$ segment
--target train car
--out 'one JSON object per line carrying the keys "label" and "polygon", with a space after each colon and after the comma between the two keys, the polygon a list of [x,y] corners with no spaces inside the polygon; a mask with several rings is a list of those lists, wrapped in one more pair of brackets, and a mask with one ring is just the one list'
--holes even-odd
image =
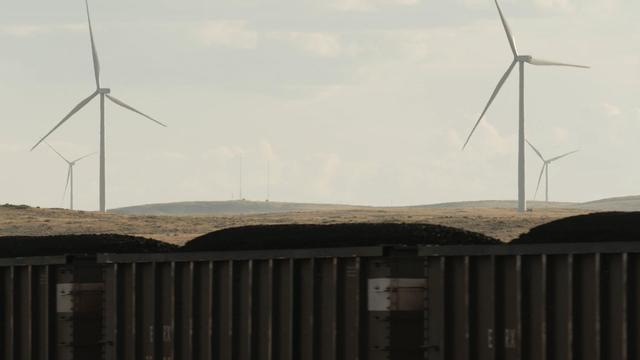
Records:
{"label": "train car", "polygon": [[640,241],[502,245],[408,246],[386,245],[340,248],[198,252],[131,253],[0,259],[0,359],[137,359],[148,360],[195,359],[220,360],[265,359],[277,360],[482,359],[640,359],[640,307]]}
{"label": "train car", "polygon": [[102,308],[103,292],[102,267],[96,263],[95,257],[49,256],[28,258],[0,259],[0,358],[9,360],[18,359],[99,359],[102,353],[102,316],[98,310]]}
{"label": "train car", "polygon": [[415,249],[379,247],[293,250],[282,250],[144,255],[127,254],[99,256],[98,261],[104,268],[105,300],[105,359],[257,359],[292,360],[419,359],[423,358],[423,320],[425,292],[424,264]]}
{"label": "train car", "polygon": [[640,294],[640,242],[601,242],[496,246],[436,247],[422,247],[418,254],[424,260],[426,285],[425,308],[425,358],[433,360],[448,359],[579,359],[583,360],[640,359],[640,310],[638,301]]}

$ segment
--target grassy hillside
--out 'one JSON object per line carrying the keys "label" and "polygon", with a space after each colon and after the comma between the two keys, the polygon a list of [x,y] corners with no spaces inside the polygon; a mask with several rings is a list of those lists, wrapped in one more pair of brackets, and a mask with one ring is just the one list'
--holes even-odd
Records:
{"label": "grassy hillside", "polygon": [[120,208],[110,210],[111,213],[134,215],[155,215],[159,216],[164,215],[174,216],[181,215],[191,216],[198,215],[229,215],[252,214],[264,214],[309,211],[342,210],[361,208],[354,206],[323,204],[288,203],[274,202],[262,202],[241,200],[241,201],[182,202],[161,204],[153,204]]}
{"label": "grassy hillside", "polygon": [[[374,207],[328,204],[290,203],[278,202],[236,201],[215,201],[203,202],[183,202],[160,204],[152,204],[114,209],[110,210],[111,213],[131,215],[178,216],[272,214],[298,212],[347,210],[366,209],[375,209]],[[583,203],[530,201],[527,204],[528,208],[533,210],[548,209],[574,209],[584,211],[640,211],[640,196],[622,197],[605,199]],[[457,202],[401,207],[396,209],[514,209],[517,205],[516,201],[504,200],[491,200],[489,201],[477,201]]]}
{"label": "grassy hillside", "polygon": [[[624,197],[609,198],[582,203],[560,202],[554,202],[532,201],[527,202],[527,207],[534,210],[539,209],[577,209],[589,211],[623,211],[627,212],[634,211],[640,211],[640,196],[628,196]],[[506,200],[504,201],[480,201],[458,202],[416,206],[416,208],[453,209],[478,209],[483,208],[506,209],[512,209],[517,206],[517,202]]]}
{"label": "grassy hillside", "polygon": [[[443,203],[427,205],[414,206],[414,208],[452,209],[454,208],[467,209],[478,209],[482,208],[495,209],[513,209],[517,207],[517,202],[512,200],[493,200],[491,201],[477,201],[459,202]],[[564,209],[575,208],[580,204],[564,202],[555,202],[529,201],[526,206],[531,209]]]}
{"label": "grassy hillside", "polygon": [[512,239],[534,227],[550,221],[570,216],[598,211],[640,211],[640,196],[625,197],[600,200],[581,204],[529,202],[530,212],[521,215],[515,211],[515,201],[489,201],[467,202],[410,207],[386,208],[306,204],[256,202],[246,201],[212,202],[191,202],[168,204],[147,205],[114,210],[108,213],[73,211],[58,209],[45,209],[8,205],[0,206],[0,236],[112,233],[143,236],[174,243],[182,243],[195,237],[215,230],[246,225],[281,224],[313,224],[401,222],[406,223],[427,223],[444,225],[479,232],[504,240]]}
{"label": "grassy hillside", "polygon": [[626,197],[621,197],[604,199],[585,203],[579,205],[578,208],[600,211],[640,211],[640,196],[628,196]]}
{"label": "grassy hillside", "polygon": [[76,211],[8,206],[0,206],[0,236],[23,236],[81,234],[121,234],[142,236],[179,244],[215,230],[248,225],[285,224],[384,223],[428,223],[460,228],[485,234],[503,240],[510,240],[538,225],[569,216],[586,213],[582,209],[541,209],[522,215],[511,209],[486,209],[380,208],[341,209],[314,211],[282,212],[264,214],[177,216],[148,216]]}

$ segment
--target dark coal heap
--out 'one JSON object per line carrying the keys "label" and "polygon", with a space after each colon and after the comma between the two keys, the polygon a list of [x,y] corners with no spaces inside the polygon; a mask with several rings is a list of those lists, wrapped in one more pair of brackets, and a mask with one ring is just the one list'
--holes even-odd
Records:
{"label": "dark coal heap", "polygon": [[512,241],[511,244],[561,243],[610,242],[629,242],[640,241],[640,212],[607,212],[605,213],[597,213],[566,218],[551,222],[534,228],[527,233]]}
{"label": "dark coal heap", "polygon": [[102,234],[98,235],[69,235],[34,237],[0,237],[0,258],[18,257],[49,256],[72,254],[122,253],[154,253],[175,251],[177,246],[146,238],[121,235]]}
{"label": "dark coal heap", "polygon": [[230,251],[253,250],[295,249],[329,248],[342,247],[360,247],[382,245],[460,245],[483,244],[501,244],[500,241],[481,234],[443,226],[427,224],[376,224],[355,223],[351,224],[315,225],[286,225],[252,226],[232,228],[210,233],[192,240],[181,249],[188,252],[202,251]]}

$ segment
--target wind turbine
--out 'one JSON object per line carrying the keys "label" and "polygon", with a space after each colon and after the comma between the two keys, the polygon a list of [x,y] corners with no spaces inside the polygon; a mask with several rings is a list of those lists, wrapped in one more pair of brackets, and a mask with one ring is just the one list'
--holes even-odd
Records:
{"label": "wind turbine", "polygon": [[526,212],[525,177],[525,122],[524,99],[524,75],[525,63],[538,66],[558,66],[584,68],[590,68],[587,66],[570,64],[540,59],[529,55],[522,55],[518,53],[514,37],[499,5],[498,0],[494,0],[513,55],[513,60],[507,70],[499,81],[488,102],[474,126],[465,143],[463,149],[467,146],[477,127],[516,65],[519,64],[519,126],[518,149],[518,211],[522,212]]}
{"label": "wind turbine", "polygon": [[269,202],[270,200],[270,163],[269,159],[267,159],[267,163],[266,190],[266,202]]}
{"label": "wind turbine", "polygon": [[243,195],[243,154],[241,153],[239,157],[239,199],[240,201],[244,200]]}
{"label": "wind turbine", "polygon": [[50,135],[74,115],[92,101],[95,97],[100,96],[100,165],[99,174],[100,178],[99,193],[100,211],[106,211],[106,199],[105,148],[105,98],[118,105],[124,108],[142,116],[162,126],[166,127],[166,125],[143,113],[111,95],[111,89],[101,87],[100,78],[100,64],[94,39],[89,8],[88,0],[85,0],[89,30],[95,79],[96,89],[92,94],[77,105],[50,131],[32,147],[32,151],[42,143]]}
{"label": "wind turbine", "polygon": [[74,173],[73,175],[74,166],[80,161],[86,158],[95,154],[96,153],[89,154],[79,158],[72,161],[67,159],[59,152],[52,146],[47,142],[45,142],[50,149],[52,150],[61,158],[68,164],[68,169],[67,178],[63,195],[63,199],[66,194],[68,188],[70,191],[70,210],[74,210]]}
{"label": "wind turbine", "polygon": [[578,150],[572,151],[556,157],[547,160],[543,156],[539,150],[537,149],[527,140],[527,143],[534,151],[543,162],[543,165],[539,177],[534,197],[534,201],[537,196],[538,191],[540,186],[543,175],[546,175],[545,196],[545,202],[549,202],[549,166],[551,163],[561,159],[578,152]]}

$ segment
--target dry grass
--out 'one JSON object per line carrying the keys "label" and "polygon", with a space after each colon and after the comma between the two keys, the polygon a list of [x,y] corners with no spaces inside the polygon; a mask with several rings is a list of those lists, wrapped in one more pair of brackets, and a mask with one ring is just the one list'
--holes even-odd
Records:
{"label": "dry grass", "polygon": [[322,224],[356,222],[389,222],[430,223],[462,228],[467,230],[479,232],[507,241],[536,226],[557,219],[585,213],[587,211],[572,209],[541,209],[523,215],[508,209],[422,209],[394,208],[344,209],[256,215],[210,216],[138,216],[91,212],[75,212],[58,209],[44,209],[5,207],[0,207],[0,236],[21,235],[49,235],[72,234],[114,233],[144,236],[176,244],[181,244],[195,237],[215,230],[246,225],[296,223],[307,223]]}

